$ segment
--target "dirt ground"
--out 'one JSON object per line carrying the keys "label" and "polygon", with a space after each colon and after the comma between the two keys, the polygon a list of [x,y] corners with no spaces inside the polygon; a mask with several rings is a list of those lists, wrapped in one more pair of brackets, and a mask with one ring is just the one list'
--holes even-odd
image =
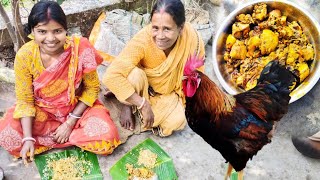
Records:
{"label": "dirt ground", "polygon": [[[320,85],[318,84],[307,95],[300,100],[290,105],[288,114],[282,119],[278,126],[271,144],[265,146],[252,160],[248,162],[244,177],[247,180],[299,180],[303,179],[310,180],[317,180],[320,176],[320,165],[319,160],[308,158],[301,155],[294,147],[291,142],[291,135],[296,134],[307,135],[319,130]],[[153,135],[149,132],[131,136],[126,143],[118,147],[111,156],[98,156],[101,169],[106,180],[112,179],[108,173],[110,168],[127,152],[135,146],[147,138],[151,138],[161,146],[169,155],[173,160],[176,171],[180,179],[184,180],[188,179],[197,180],[218,180],[223,179],[227,165],[219,152],[213,149],[200,137],[188,127],[186,129],[171,136],[166,138],[161,138]],[[0,147],[0,167],[4,168],[6,179],[10,180],[41,179],[36,167],[33,162],[26,168],[21,161],[14,162],[9,154]],[[212,65],[209,59],[206,64],[206,71],[216,83],[217,81],[212,70]],[[111,109],[111,114],[115,120],[119,116],[118,112]],[[211,46],[207,45],[207,54],[210,58],[210,51]]]}
{"label": "dirt ground", "polygon": [[[247,165],[244,176],[245,180],[307,180],[316,180],[320,179],[320,165],[319,160],[308,158],[300,154],[293,146],[291,140],[291,135],[298,135],[305,136],[310,135],[320,130],[320,116],[319,112],[320,104],[320,86],[319,81],[312,90],[302,98],[290,105],[288,114],[285,115],[278,125],[272,142],[264,147]],[[118,147],[111,156],[98,156],[101,169],[105,179],[110,180],[109,169],[127,152],[135,146],[147,138],[151,138],[161,146],[170,156],[173,160],[176,171],[180,180],[219,180],[223,179],[227,165],[219,152],[213,149],[200,137],[196,134],[187,126],[183,131],[178,132],[167,138],[161,138],[153,135],[149,132],[131,136],[126,143]],[[26,168],[21,161],[12,161],[12,157],[0,147],[0,167],[4,169],[5,179],[12,180],[22,180],[41,179],[34,163],[32,163]],[[207,44],[206,49],[207,60],[206,61],[206,72],[218,85],[219,83],[213,71],[212,62],[212,46]],[[217,18],[215,22],[217,28],[225,16],[226,10],[222,7],[218,7],[213,9]],[[314,3],[310,11],[319,13],[320,8],[319,1],[311,1],[305,0],[304,2]],[[118,116],[117,111],[110,111],[113,118]]]}

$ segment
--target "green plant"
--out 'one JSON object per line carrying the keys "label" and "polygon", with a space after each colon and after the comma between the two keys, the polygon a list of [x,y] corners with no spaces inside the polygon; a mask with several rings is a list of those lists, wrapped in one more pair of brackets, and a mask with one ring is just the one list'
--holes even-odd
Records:
{"label": "green plant", "polygon": [[65,0],[57,0],[57,2],[60,6]]}
{"label": "green plant", "polygon": [[1,1],[0,8],[0,14],[3,20],[4,21],[8,31],[11,39],[13,43],[15,52],[26,42],[26,37],[23,31],[23,28],[21,20],[19,4],[20,0],[10,0],[10,2],[9,6],[11,7],[12,19],[13,22],[11,22],[7,13],[4,7],[4,5],[2,5],[3,0],[0,0]]}
{"label": "green plant", "polygon": [[6,7],[10,5],[10,0],[2,0],[0,1],[3,6]]}

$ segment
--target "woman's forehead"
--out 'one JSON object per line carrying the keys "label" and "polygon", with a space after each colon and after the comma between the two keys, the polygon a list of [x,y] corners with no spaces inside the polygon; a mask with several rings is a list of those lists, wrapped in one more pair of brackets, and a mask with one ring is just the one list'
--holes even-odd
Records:
{"label": "woman's forehead", "polygon": [[158,13],[154,13],[152,17],[152,25],[159,26],[168,26],[172,27],[173,26],[177,26],[175,22],[170,14],[166,12],[156,12]]}
{"label": "woman's forehead", "polygon": [[57,22],[53,20],[49,20],[48,22],[40,22],[33,28],[45,28],[48,29],[46,28],[55,29],[63,28],[63,26]]}

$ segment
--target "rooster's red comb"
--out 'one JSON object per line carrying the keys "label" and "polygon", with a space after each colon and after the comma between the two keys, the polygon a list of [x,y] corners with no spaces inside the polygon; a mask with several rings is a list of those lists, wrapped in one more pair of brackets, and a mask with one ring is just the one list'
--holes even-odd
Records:
{"label": "rooster's red comb", "polygon": [[204,56],[200,56],[195,53],[194,54],[189,56],[187,60],[186,64],[184,68],[184,75],[188,75],[192,73],[195,70],[200,67],[204,65]]}

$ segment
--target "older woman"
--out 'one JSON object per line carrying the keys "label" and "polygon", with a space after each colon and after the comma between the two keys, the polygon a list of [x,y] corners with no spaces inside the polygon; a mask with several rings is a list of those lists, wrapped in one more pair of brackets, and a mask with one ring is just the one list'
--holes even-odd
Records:
{"label": "older woman", "polygon": [[137,33],[115,60],[111,64],[108,68],[104,76],[103,82],[117,98],[121,102],[125,104],[122,110],[120,118],[122,126],[127,129],[134,129],[135,123],[132,114],[137,111],[143,120],[144,129],[153,129],[153,132],[163,136],[170,136],[174,131],[183,129],[186,124],[186,118],[184,112],[184,96],[182,90],[182,79],[184,66],[188,57],[192,54],[197,53],[204,56],[204,44],[201,38],[197,32],[190,24],[185,22],[185,12],[184,7],[180,0],[158,0],[154,6],[151,13],[151,24],[147,26]]}
{"label": "older woman", "polygon": [[28,155],[32,161],[34,155],[43,152],[52,148],[60,148],[75,145],[83,149],[99,154],[110,154],[113,150],[120,143],[117,129],[110,117],[109,112],[97,99],[99,90],[99,82],[96,70],[97,65],[101,63],[102,59],[90,44],[87,39],[75,36],[71,37],[66,36],[67,28],[66,17],[62,9],[56,2],[50,1],[42,1],[34,5],[28,19],[28,27],[34,39],[21,47],[16,55],[14,66],[16,77],[16,97],[17,101],[15,106],[9,109],[4,117],[0,122],[0,145],[11,154],[18,157],[22,157],[25,162],[28,160]]}

